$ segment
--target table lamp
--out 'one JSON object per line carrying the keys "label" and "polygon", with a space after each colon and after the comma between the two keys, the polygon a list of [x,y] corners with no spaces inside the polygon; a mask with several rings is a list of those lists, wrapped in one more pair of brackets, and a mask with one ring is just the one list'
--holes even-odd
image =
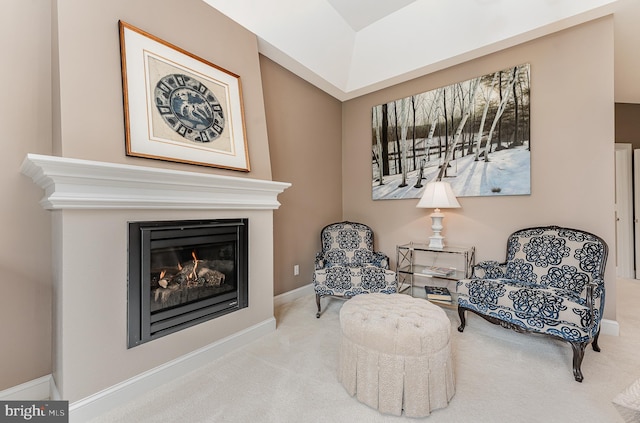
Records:
{"label": "table lamp", "polygon": [[419,208],[435,208],[434,212],[431,214],[433,235],[430,238],[429,248],[440,249],[444,249],[444,238],[441,234],[443,227],[442,222],[444,215],[439,208],[459,208],[461,207],[455,196],[449,183],[443,181],[427,182],[427,184],[421,198],[416,207]]}

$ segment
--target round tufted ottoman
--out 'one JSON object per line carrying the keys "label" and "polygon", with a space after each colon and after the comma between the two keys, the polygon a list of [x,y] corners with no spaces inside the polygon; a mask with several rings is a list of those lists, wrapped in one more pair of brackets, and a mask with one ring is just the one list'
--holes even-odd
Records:
{"label": "round tufted ottoman", "polygon": [[455,392],[454,378],[450,344],[451,324],[445,312],[439,307],[425,300],[402,294],[383,294],[376,293],[356,296],[344,303],[340,312],[341,338],[338,372],[338,378],[350,395],[355,395],[359,401],[386,414],[401,415],[403,410],[407,417],[423,417],[429,415],[431,410],[446,407]]}

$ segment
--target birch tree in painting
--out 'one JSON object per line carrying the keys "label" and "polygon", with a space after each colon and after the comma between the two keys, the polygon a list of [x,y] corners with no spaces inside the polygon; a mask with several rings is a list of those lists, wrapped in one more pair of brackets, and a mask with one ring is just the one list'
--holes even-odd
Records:
{"label": "birch tree in painting", "polygon": [[496,72],[493,77],[490,85],[488,89],[488,93],[485,98],[485,102],[481,119],[477,134],[475,140],[475,161],[478,161],[481,150],[481,141],[483,136],[484,126],[489,108],[492,93],[499,76],[500,72]]}
{"label": "birch tree in painting", "polygon": [[469,90],[471,94],[468,105],[465,108],[457,129],[453,137],[453,140],[438,174],[436,181],[440,181],[444,175],[449,164],[455,153],[455,151],[461,139],[462,132],[474,104],[474,100],[480,84],[480,78],[476,78],[470,85]]}
{"label": "birch tree in painting", "polygon": [[404,98],[398,101],[400,110],[399,111],[400,117],[401,135],[400,148],[402,183],[401,181],[400,187],[407,186],[407,173],[408,169],[407,156],[407,140],[406,138],[408,130],[409,120],[409,107],[410,103],[408,98]]}
{"label": "birch tree in painting", "polygon": [[382,105],[372,108],[372,120],[373,128],[375,136],[375,144],[373,150],[373,157],[374,163],[377,167],[378,172],[378,177],[379,185],[383,185],[383,170],[382,159],[383,161],[382,152],[382,140],[381,136],[382,124]]}
{"label": "birch tree in painting", "polygon": [[[444,88],[436,89],[435,100],[430,102],[424,101],[421,102],[421,107],[427,118],[425,122],[429,127],[429,131],[425,141],[422,142],[424,154],[420,161],[420,165],[415,186],[415,188],[421,188],[424,177],[424,169],[430,159],[430,151],[437,124],[441,116],[441,104],[440,102],[443,94]],[[416,120],[414,116],[414,129]],[[423,99],[424,95],[419,98]]]}
{"label": "birch tree in painting", "polygon": [[[442,112],[442,100],[444,93],[444,88],[438,89],[434,100],[431,104],[433,105],[432,109],[434,109],[431,115],[429,132],[427,138],[426,145],[430,147],[433,143],[433,136],[434,138],[436,128],[441,117],[445,118]],[[427,161],[429,158],[429,150],[427,150]]]}
{"label": "birch tree in painting", "polygon": [[513,67],[513,72],[507,84],[506,92],[501,101],[498,107],[498,109],[494,118],[488,135],[484,152],[484,158],[485,162],[489,162],[489,155],[491,147],[491,143],[496,126],[500,121],[510,97],[511,91],[516,80],[518,69],[517,67]]}
{"label": "birch tree in painting", "polygon": [[413,169],[417,169],[416,135],[416,130],[417,104],[416,96],[411,96],[412,123],[412,149],[414,153],[412,157],[413,157]]}

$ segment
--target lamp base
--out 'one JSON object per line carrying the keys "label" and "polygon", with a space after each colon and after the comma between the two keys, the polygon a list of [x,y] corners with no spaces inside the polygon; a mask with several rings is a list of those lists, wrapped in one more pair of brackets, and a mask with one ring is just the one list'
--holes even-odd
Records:
{"label": "lamp base", "polygon": [[444,247],[444,237],[434,234],[433,236],[429,237],[430,242],[429,243],[429,248],[436,249],[443,249]]}
{"label": "lamp base", "polygon": [[436,208],[430,216],[432,220],[432,229],[434,234],[430,238],[429,248],[438,249],[444,249],[444,237],[440,235],[443,228],[442,221],[444,217],[439,208]]}

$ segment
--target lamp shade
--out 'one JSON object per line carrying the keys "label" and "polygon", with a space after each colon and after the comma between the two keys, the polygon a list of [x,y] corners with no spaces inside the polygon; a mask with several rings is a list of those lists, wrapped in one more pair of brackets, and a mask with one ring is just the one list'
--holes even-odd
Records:
{"label": "lamp shade", "polygon": [[449,183],[443,181],[427,182],[423,195],[417,205],[416,208],[459,208],[461,207]]}

